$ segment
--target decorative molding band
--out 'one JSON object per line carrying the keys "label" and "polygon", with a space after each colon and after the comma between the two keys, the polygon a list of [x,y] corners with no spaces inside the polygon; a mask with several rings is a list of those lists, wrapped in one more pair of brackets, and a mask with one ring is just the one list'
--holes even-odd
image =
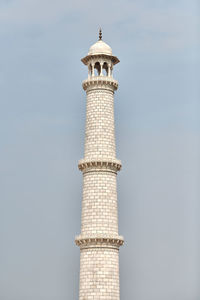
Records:
{"label": "decorative molding band", "polygon": [[78,166],[79,170],[84,172],[84,173],[88,172],[97,171],[107,171],[116,173],[118,170],[119,172],[122,166],[121,163],[121,161],[116,159],[114,160],[85,160],[83,159],[79,161]]}
{"label": "decorative molding band", "polygon": [[113,65],[114,65],[120,62],[118,58],[115,56],[104,54],[100,54],[100,53],[98,54],[88,55],[82,59],[80,60],[86,65],[90,64],[89,63],[89,62],[94,61],[97,59],[101,59],[104,58],[108,60],[112,61]]}
{"label": "decorative molding band", "polygon": [[124,240],[122,236],[108,237],[103,237],[99,236],[93,237],[84,237],[80,235],[75,238],[75,242],[77,246],[78,246],[82,249],[89,248],[113,248],[117,249],[124,244]]}
{"label": "decorative molding band", "polygon": [[88,90],[100,88],[112,90],[114,92],[118,87],[118,82],[114,79],[112,77],[104,76],[92,76],[87,79],[83,81],[82,85],[84,90]]}

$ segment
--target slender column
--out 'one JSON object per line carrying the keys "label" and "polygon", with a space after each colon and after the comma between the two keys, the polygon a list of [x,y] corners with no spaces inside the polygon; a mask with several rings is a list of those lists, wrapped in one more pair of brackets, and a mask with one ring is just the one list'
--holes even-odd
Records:
{"label": "slender column", "polygon": [[110,70],[111,74],[110,72],[111,77],[113,77],[113,66],[111,64],[111,72]]}
{"label": "slender column", "polygon": [[93,77],[94,75],[94,63],[90,64],[92,65],[92,71],[91,69],[92,75]]}
{"label": "slender column", "polygon": [[108,67],[108,75],[110,78],[111,74],[111,64],[109,64]]}
{"label": "slender column", "polygon": [[103,76],[103,62],[100,62],[100,76]]}

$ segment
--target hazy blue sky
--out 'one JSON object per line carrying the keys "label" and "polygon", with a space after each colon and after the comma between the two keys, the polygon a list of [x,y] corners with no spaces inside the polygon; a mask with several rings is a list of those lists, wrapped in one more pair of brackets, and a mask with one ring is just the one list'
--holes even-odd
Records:
{"label": "hazy blue sky", "polygon": [[199,85],[200,55],[199,38],[200,28],[199,19],[200,13],[197,0],[134,0],[86,1],[48,0],[0,0],[0,199],[0,300],[61,300],[78,299],[79,271],[79,248],[74,245],[74,238],[80,231],[82,176],[77,167],[78,160],[83,158],[85,113],[85,94],[80,84],[87,76],[87,69],[79,60],[87,54],[89,47],[97,40],[99,25],[103,30],[103,40],[108,43],[121,61],[115,68],[114,75],[119,82],[119,88],[115,97],[115,111],[117,146],[117,157],[122,160],[123,168],[118,177],[119,222],[120,234],[124,235],[126,242],[120,253],[121,299],[140,300],[200,300],[200,273],[199,181],[200,159]]}

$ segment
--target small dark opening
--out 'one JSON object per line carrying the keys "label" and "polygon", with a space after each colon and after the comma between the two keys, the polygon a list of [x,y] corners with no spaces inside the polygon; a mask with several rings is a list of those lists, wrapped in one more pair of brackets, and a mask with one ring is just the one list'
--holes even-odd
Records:
{"label": "small dark opening", "polygon": [[108,76],[108,65],[105,61],[103,65],[103,74],[104,76]]}
{"label": "small dark opening", "polygon": [[94,72],[95,76],[99,76],[100,74],[100,63],[98,62],[96,62],[94,68]]}

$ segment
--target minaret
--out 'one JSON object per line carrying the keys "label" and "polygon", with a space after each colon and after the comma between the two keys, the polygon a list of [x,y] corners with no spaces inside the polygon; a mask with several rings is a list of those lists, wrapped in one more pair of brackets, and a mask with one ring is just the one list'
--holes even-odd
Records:
{"label": "minaret", "polygon": [[121,162],[116,157],[114,115],[114,92],[118,87],[118,83],[112,76],[113,66],[119,62],[118,58],[112,55],[112,49],[106,43],[102,41],[102,34],[100,29],[99,36],[99,41],[90,47],[88,55],[81,60],[88,68],[88,77],[82,84],[87,96],[86,122],[85,145],[85,149],[84,158],[79,161],[79,168],[83,174],[83,187],[82,210],[81,233],[76,239],[76,243],[80,248],[80,277],[79,300],[120,300],[119,283],[119,248],[123,243],[123,237],[118,235],[117,189],[116,182],[117,173],[121,167]]}

